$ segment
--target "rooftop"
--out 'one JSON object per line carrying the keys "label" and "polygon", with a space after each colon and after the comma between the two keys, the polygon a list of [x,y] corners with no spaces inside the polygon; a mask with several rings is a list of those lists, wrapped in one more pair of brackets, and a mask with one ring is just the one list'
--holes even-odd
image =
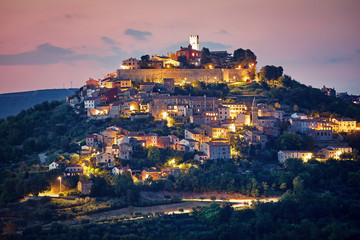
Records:
{"label": "rooftop", "polygon": [[219,142],[206,142],[204,143],[210,146],[229,146],[229,143]]}

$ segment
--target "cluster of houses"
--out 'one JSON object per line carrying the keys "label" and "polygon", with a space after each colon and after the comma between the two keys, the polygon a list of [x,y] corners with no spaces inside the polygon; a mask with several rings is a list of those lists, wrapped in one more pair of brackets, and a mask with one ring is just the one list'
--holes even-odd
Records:
{"label": "cluster of houses", "polygon": [[[97,166],[111,168],[114,174],[122,174],[126,172],[137,175],[143,180],[149,178],[156,179],[167,176],[169,174],[177,175],[180,170],[175,168],[158,170],[133,170],[127,167],[115,166],[115,159],[131,160],[134,148],[138,145],[144,147],[155,146],[159,148],[171,148],[178,151],[195,152],[195,160],[202,162],[207,160],[230,159],[232,154],[230,144],[230,137],[243,138],[249,146],[256,145],[264,148],[270,137],[277,137],[280,133],[280,124],[285,121],[290,123],[289,131],[293,133],[300,133],[310,136],[315,139],[316,152],[282,150],[278,152],[278,160],[282,163],[289,158],[300,158],[306,161],[313,158],[322,159],[334,158],[338,159],[344,153],[349,153],[353,150],[343,142],[341,132],[351,132],[359,129],[355,120],[346,118],[314,118],[299,113],[289,114],[262,103],[256,103],[255,97],[252,103],[247,103],[240,101],[223,101],[215,97],[178,95],[173,95],[175,88],[175,82],[173,78],[163,78],[162,82],[141,82],[117,77],[117,73],[112,73],[99,80],[90,79],[72,96],[67,98],[67,102],[72,106],[83,104],[89,119],[102,119],[110,117],[126,116],[133,120],[153,116],[155,120],[165,120],[169,123],[174,119],[192,124],[185,125],[183,140],[174,135],[160,136],[154,133],[132,132],[116,126],[112,126],[99,133],[94,133],[86,137],[86,145],[82,146],[81,155],[95,155]],[[190,45],[186,48],[182,48],[171,56],[164,57],[154,56],[150,59],[149,64],[154,64],[153,68],[166,68],[170,65],[179,66],[178,58],[184,56],[194,64],[200,60],[199,41],[198,36],[190,36]],[[140,69],[139,60],[132,58],[123,61],[121,69]],[[65,165],[64,172],[69,175],[81,173],[83,167],[79,166]],[[244,126],[254,126],[257,130],[247,130],[240,134],[235,132]],[[334,95],[334,90],[323,87],[322,91],[329,95]],[[54,162],[48,169],[58,168]]]}
{"label": "cluster of houses", "polygon": [[289,158],[299,158],[306,162],[311,159],[315,158],[319,160],[326,160],[330,158],[336,159],[340,159],[341,155],[352,152],[352,148],[347,145],[343,140],[342,132],[348,133],[359,130],[358,124],[354,119],[346,118],[332,118],[328,119],[324,118],[311,118],[305,114],[295,113],[289,118],[290,126],[289,131],[295,133],[301,133],[310,136],[314,139],[317,150],[316,152],[302,151],[287,151],[283,150],[278,152],[278,160],[282,163]]}
{"label": "cluster of houses", "polygon": [[133,118],[142,118],[150,115],[150,103],[155,96],[164,93],[173,93],[175,88],[174,79],[168,78],[163,78],[163,83],[145,82],[139,83],[136,90],[131,79],[116,79],[116,73],[113,73],[101,80],[90,79],[86,81],[86,85],[80,88],[74,95],[67,98],[68,103],[73,106],[80,104],[84,104],[88,117],[94,119],[102,119],[110,117],[125,116]]}
{"label": "cluster of houses", "polygon": [[[192,129],[184,129],[185,139],[180,139],[174,135],[164,136],[159,136],[155,133],[133,132],[114,126],[108,128],[100,133],[95,133],[86,137],[86,145],[82,147],[82,154],[91,153],[94,148],[100,146],[104,151],[97,156],[97,164],[109,167],[114,167],[113,157],[121,159],[130,159],[133,147],[138,144],[144,147],[155,146],[162,148],[170,148],[180,151],[199,151],[195,158],[202,161],[209,159],[229,159],[231,155],[229,140],[231,136],[244,138],[249,145],[260,145],[263,149],[269,138],[278,136],[280,132],[279,123],[286,121],[290,122],[289,132],[307,134],[315,139],[317,145],[322,150],[315,154],[298,151],[279,151],[279,161],[281,162],[290,157],[298,156],[305,160],[315,157],[321,159],[338,158],[341,153],[351,152],[351,148],[344,146],[339,132],[349,132],[357,130],[357,124],[355,120],[346,118],[334,118],[330,119],[314,118],[298,113],[285,117],[284,111],[274,109],[262,103],[256,104],[255,97],[250,107],[244,102],[223,102],[219,99],[212,97],[200,96],[170,95],[174,88],[174,82],[170,79],[164,79],[163,87],[168,93],[154,93],[153,89],[157,84],[148,82],[140,83],[140,91],[133,89],[130,80],[117,80],[109,76],[101,81],[89,80],[81,93],[86,94],[96,94],[93,96],[84,98],[84,105],[88,112],[88,117],[99,116],[113,116],[124,115],[133,118],[152,115],[155,119],[168,120],[172,118],[180,118],[199,126]],[[128,93],[122,101],[112,101],[120,95],[113,95],[114,99],[109,100],[111,96],[100,94],[116,91],[123,93],[123,89]],[[236,130],[246,125],[256,126],[257,130],[249,130],[239,135],[235,134]],[[327,149],[336,149],[335,153]],[[100,104],[110,101],[108,105]],[[97,92],[101,95],[95,98]]]}
{"label": "cluster of houses", "polygon": [[[71,105],[75,103],[71,100],[77,99],[83,102],[89,118],[100,118],[121,116],[127,116],[132,119],[152,116],[157,120],[169,120],[173,118],[182,119],[199,126],[193,129],[184,129],[186,138],[180,139],[173,135],[167,136],[159,136],[153,133],[146,134],[142,132],[129,132],[124,129],[119,130],[119,127],[111,127],[100,133],[95,133],[86,137],[86,144],[82,149],[83,153],[90,152],[100,144],[106,150],[97,156],[99,164],[109,167],[113,167],[113,156],[122,159],[130,159],[132,148],[136,143],[144,147],[155,146],[162,148],[170,147],[180,151],[197,151],[201,152],[195,158],[201,160],[222,158],[227,159],[231,157],[229,140],[231,136],[243,137],[249,145],[259,145],[264,148],[269,138],[278,136],[280,132],[279,123],[286,121],[290,122],[289,132],[306,134],[314,138],[321,151],[311,155],[320,159],[334,158],[341,152],[347,152],[351,150],[343,150],[344,145],[339,132],[349,132],[357,130],[357,124],[355,120],[346,118],[334,118],[330,119],[314,118],[298,113],[288,116],[281,110],[277,110],[262,103],[256,103],[255,98],[251,105],[241,102],[224,102],[217,98],[204,96],[169,95],[174,91],[174,79],[163,79],[163,84],[148,82],[139,83],[138,89],[134,88],[130,79],[119,79],[110,75],[99,81],[89,79],[86,83],[72,99],[68,99]],[[249,130],[239,136],[235,134],[236,130],[246,125],[255,126],[257,130]],[[327,152],[326,148],[343,149],[336,151],[336,155]],[[281,162],[293,153],[289,153],[284,157],[278,158]],[[161,90],[153,92],[156,87]]]}
{"label": "cluster of houses", "polygon": [[320,90],[326,95],[334,97],[336,97],[340,98],[346,102],[350,103],[359,104],[360,104],[360,95],[350,95],[346,92],[337,92],[336,93],[335,88],[329,88],[325,86],[323,86]]}
{"label": "cluster of houses", "polygon": [[[156,180],[171,175],[178,176],[181,170],[176,167],[170,167],[159,170],[154,168],[138,170],[116,165],[117,160],[131,160],[136,146],[147,147],[170,148],[174,150],[195,153],[194,159],[202,163],[207,160],[230,159],[233,153],[230,144],[231,137],[243,138],[248,146],[256,145],[263,149],[270,138],[279,136],[281,123],[290,122],[288,132],[305,134],[315,139],[316,152],[312,152],[300,150],[279,150],[278,155],[279,163],[283,163],[289,158],[299,158],[305,161],[312,159],[326,160],[330,158],[339,159],[343,153],[351,153],[353,149],[344,143],[341,133],[360,130],[355,120],[346,118],[314,118],[299,113],[289,114],[262,103],[257,103],[255,98],[249,103],[234,100],[224,101],[215,97],[179,95],[174,95],[175,89],[175,82],[173,78],[162,78],[162,82],[134,81],[130,78],[118,77],[117,72],[109,74],[102,79],[96,80],[91,78],[72,96],[67,97],[67,102],[72,106],[83,105],[89,119],[102,119],[122,116],[131,118],[131,120],[153,116],[155,120],[166,121],[170,125],[173,119],[189,123],[184,125],[184,138],[182,139],[174,135],[160,136],[155,133],[146,133],[142,131],[131,131],[115,126],[110,126],[101,132],[88,135],[85,140],[86,144],[81,147],[81,155],[95,157],[97,167],[109,168],[114,175],[127,173],[143,181],[150,179]],[[190,45],[166,56],[154,56],[147,61],[148,67],[159,69],[179,67],[181,63],[177,60],[183,56],[192,64],[199,65],[202,53],[199,49],[199,36],[190,36]],[[82,174],[84,170],[83,165],[67,164],[60,162],[52,162],[49,166],[49,170],[62,168],[66,176],[77,174]],[[140,61],[133,57],[122,62],[121,69],[140,69]],[[79,181],[78,188],[82,193],[88,194],[91,188],[91,181]],[[320,89],[327,95],[334,96],[336,90],[324,87]],[[245,126],[254,126],[257,130],[246,130],[239,134],[237,130]],[[223,55],[224,60],[228,54],[223,52],[213,52],[211,56]],[[211,61],[216,62],[216,58]]]}

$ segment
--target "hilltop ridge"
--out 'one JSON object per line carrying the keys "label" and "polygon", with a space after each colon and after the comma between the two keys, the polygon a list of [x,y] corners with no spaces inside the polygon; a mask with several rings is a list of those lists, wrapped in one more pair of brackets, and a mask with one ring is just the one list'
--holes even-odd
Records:
{"label": "hilltop ridge", "polygon": [[71,88],[69,89],[50,89],[30,91],[9,93],[0,94],[0,119],[5,118],[12,115],[16,115],[22,111],[34,106],[34,105],[41,103],[45,101],[49,101],[50,102],[54,100],[65,100],[66,96],[73,95],[77,88]]}

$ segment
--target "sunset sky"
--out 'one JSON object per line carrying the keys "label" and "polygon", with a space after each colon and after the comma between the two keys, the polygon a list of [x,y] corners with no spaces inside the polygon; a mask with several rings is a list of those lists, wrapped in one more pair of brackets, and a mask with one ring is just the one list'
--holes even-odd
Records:
{"label": "sunset sky", "polygon": [[254,0],[250,1],[230,0],[215,1],[195,0],[172,1],[154,0],[85,0],[0,0],[0,74],[1,84],[0,93],[25,91],[41,89],[69,87],[71,81],[73,87],[81,87],[89,77],[98,79],[117,69],[123,60],[131,56],[139,59],[142,54],[161,55],[169,51],[174,51],[188,44],[189,35],[197,33],[200,37],[200,48],[205,46],[213,50],[227,50],[231,52],[238,48],[250,49],[258,56],[258,70],[265,65],[283,66],[285,73],[300,82],[315,87],[335,87],[337,91],[360,95],[360,0]]}

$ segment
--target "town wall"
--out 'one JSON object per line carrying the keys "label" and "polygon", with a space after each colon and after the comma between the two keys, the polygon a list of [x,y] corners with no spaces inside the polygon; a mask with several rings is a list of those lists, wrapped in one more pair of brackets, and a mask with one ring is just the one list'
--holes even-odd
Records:
{"label": "town wall", "polygon": [[163,78],[173,78],[176,83],[181,83],[190,82],[191,83],[196,80],[202,81],[210,83],[215,82],[246,81],[244,80],[250,79],[249,75],[250,69],[118,69],[117,72],[119,78],[127,79],[131,79],[132,81],[145,82],[153,82],[162,83]]}

